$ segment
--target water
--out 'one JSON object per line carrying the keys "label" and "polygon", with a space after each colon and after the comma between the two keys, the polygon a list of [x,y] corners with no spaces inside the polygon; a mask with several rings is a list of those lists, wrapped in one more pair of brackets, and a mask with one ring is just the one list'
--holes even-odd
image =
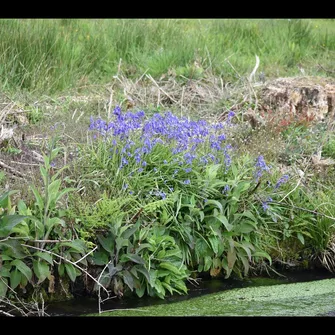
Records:
{"label": "water", "polygon": [[[335,275],[323,269],[316,270],[300,270],[280,272],[284,277],[269,278],[263,277],[248,278],[243,280],[225,279],[202,279],[198,281],[200,285],[188,284],[189,293],[182,296],[176,295],[162,299],[150,297],[144,297],[140,298],[134,297],[127,297],[122,299],[114,298],[105,302],[101,307],[103,311],[114,309],[125,309],[142,307],[151,305],[164,304],[191,299],[200,296],[207,294],[219,292],[236,288],[240,288],[256,286],[261,286],[276,285],[299,282],[303,282],[334,278]],[[51,303],[47,305],[46,312],[51,316],[78,316],[83,314],[98,313],[98,302],[97,298],[77,297],[70,301]]]}

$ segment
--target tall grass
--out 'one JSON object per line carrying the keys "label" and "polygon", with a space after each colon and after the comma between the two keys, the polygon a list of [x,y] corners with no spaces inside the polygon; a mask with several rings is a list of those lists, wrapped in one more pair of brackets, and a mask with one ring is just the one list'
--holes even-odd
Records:
{"label": "tall grass", "polygon": [[3,89],[24,89],[29,91],[48,94],[91,83],[104,83],[116,74],[122,58],[123,71],[130,76],[138,76],[146,70],[153,76],[158,78],[170,69],[180,70],[177,73],[186,73],[181,70],[197,61],[197,66],[205,70],[209,69],[226,80],[231,80],[252,70],[256,54],[262,59],[259,71],[263,71],[268,77],[283,75],[295,75],[300,73],[297,64],[303,66],[306,74],[327,75],[316,65],[321,64],[326,68],[330,67],[335,48],[335,38],[333,34],[335,24],[333,20],[289,20],[266,19],[260,20],[200,19],[34,19],[1,19],[0,24],[1,39],[0,44],[0,82]]}

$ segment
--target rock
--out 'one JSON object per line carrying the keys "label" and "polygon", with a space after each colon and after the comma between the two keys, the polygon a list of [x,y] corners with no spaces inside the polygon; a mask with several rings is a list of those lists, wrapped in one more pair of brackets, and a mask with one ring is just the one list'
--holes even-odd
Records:
{"label": "rock", "polygon": [[288,116],[301,116],[305,117],[307,121],[321,121],[327,118],[334,119],[335,109],[335,83],[333,79],[318,77],[290,77],[288,78],[279,78],[270,82],[261,90],[260,97],[260,101],[263,111],[271,110],[280,114],[284,114]]}

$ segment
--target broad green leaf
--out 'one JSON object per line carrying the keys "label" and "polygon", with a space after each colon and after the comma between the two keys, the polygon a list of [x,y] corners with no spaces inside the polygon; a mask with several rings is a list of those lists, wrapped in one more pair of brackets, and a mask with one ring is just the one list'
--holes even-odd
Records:
{"label": "broad green leaf", "polygon": [[217,237],[215,236],[209,236],[208,239],[211,245],[213,251],[216,255],[218,253],[219,241]]}
{"label": "broad green leaf", "polygon": [[212,258],[209,256],[205,256],[204,259],[204,271],[206,272],[211,268],[212,264]]}
{"label": "broad green leaf", "polygon": [[155,258],[160,259],[164,259],[165,255],[165,250],[161,250],[157,253],[157,257]]}
{"label": "broad green leaf", "polygon": [[42,283],[45,279],[49,277],[51,273],[50,272],[49,266],[45,261],[41,260],[33,260],[33,266],[34,272],[38,279],[39,279],[38,283]]}
{"label": "broad green leaf", "polygon": [[165,290],[159,279],[156,279],[154,286],[155,290],[156,289],[158,297],[162,298],[163,300],[165,295]]}
{"label": "broad green leaf", "polygon": [[242,241],[239,243],[235,241],[234,242],[235,247],[243,248],[246,252],[250,261],[251,261],[251,252],[249,247],[250,243],[243,241]]}
{"label": "broad green leaf", "polygon": [[123,279],[125,284],[129,287],[132,292],[134,288],[134,283],[133,278],[131,274],[128,270],[124,270],[123,273]]}
{"label": "broad green leaf", "polygon": [[244,211],[242,214],[242,215],[247,217],[249,218],[257,224],[258,222],[257,218],[249,211]]}
{"label": "broad green leaf", "polygon": [[140,298],[144,296],[145,290],[145,285],[143,285],[139,288],[136,288],[135,290],[138,297]]}
{"label": "broad green leaf", "polygon": [[18,286],[21,280],[22,273],[21,275],[21,273],[17,268],[12,271],[11,270],[10,277],[10,285],[13,290]]}
{"label": "broad green leaf", "polygon": [[[84,254],[86,249],[86,246],[84,241],[79,239],[75,239],[70,242],[63,242],[59,245],[63,246],[67,246],[71,248],[70,251],[75,251]],[[72,249],[74,250],[71,250]]]}
{"label": "broad green leaf", "polygon": [[185,283],[183,282],[185,281],[179,280],[178,281],[174,283],[174,287],[178,290],[179,293],[183,292],[183,293],[187,294],[188,290]]}
{"label": "broad green leaf", "polygon": [[24,220],[29,218],[33,218],[31,216],[15,215],[4,215],[6,216],[2,216],[0,220],[0,237],[4,237],[8,236],[11,232],[12,228],[19,224],[20,223]]}
{"label": "broad green leaf", "polygon": [[20,215],[32,215],[27,213],[28,209],[24,201],[20,199],[18,202],[17,207]]}
{"label": "broad green leaf", "polygon": [[128,239],[139,229],[140,222],[137,223],[126,230],[122,235],[123,238]]}
{"label": "broad green leaf", "polygon": [[113,264],[109,264],[108,266],[109,276],[112,277],[118,272],[119,272],[124,268],[119,264],[118,263],[115,267]]}
{"label": "broad green leaf", "polygon": [[5,254],[1,254],[3,255],[0,255],[0,264],[2,259],[2,261],[13,260],[13,258]]}
{"label": "broad green leaf", "polygon": [[11,265],[16,266],[17,269],[29,280],[31,280],[32,276],[32,272],[31,270],[25,263],[18,259],[17,259],[13,261],[12,260]]}
{"label": "broad green leaf", "polygon": [[207,241],[203,240],[202,238],[198,238],[196,241],[195,248],[196,256],[197,254],[198,258],[201,258],[207,255],[210,250],[210,248]]}
{"label": "broad green leaf", "polygon": [[174,273],[175,274],[179,275],[180,274],[180,270],[174,265],[170,263],[165,262],[161,262],[159,265],[159,267],[166,269]]}
{"label": "broad green leaf", "polygon": [[1,254],[6,254],[6,255],[17,259],[21,259],[26,257],[26,255],[25,251],[21,245],[22,241],[21,242],[18,240],[6,240],[8,241],[4,241],[0,242],[0,250]]}
{"label": "broad green leaf", "polygon": [[212,205],[213,205],[217,208],[219,209],[221,214],[223,213],[223,209],[222,205],[219,201],[212,199],[210,199],[206,202],[205,207]]}
{"label": "broad green leaf", "polygon": [[147,269],[143,266],[138,265],[136,266],[135,266],[137,271],[143,274],[145,278],[148,281],[146,282],[150,282],[150,275]]}
{"label": "broad green leaf", "polygon": [[10,197],[13,193],[14,194],[19,192],[16,190],[11,190],[6,192],[0,196],[0,207],[7,208],[9,209],[10,205]]}
{"label": "broad green leaf", "polygon": [[53,259],[52,255],[46,252],[43,252],[39,251],[35,253],[34,256],[41,258],[45,260],[52,265],[53,265]]}
{"label": "broad green leaf", "polygon": [[103,248],[107,251],[111,253],[114,253],[114,241],[115,241],[114,237],[110,234],[106,237],[99,235],[97,236],[98,240]]}
{"label": "broad green leaf", "polygon": [[231,224],[229,224],[227,219],[226,216],[225,216],[221,214],[222,215],[217,215],[216,217],[225,227],[228,231],[231,231],[233,227]]}
{"label": "broad green leaf", "polygon": [[129,242],[129,240],[127,239],[125,239],[121,237],[117,237],[115,240],[116,243],[116,247],[117,251],[120,251],[122,247],[127,246],[128,246]]}
{"label": "broad green leaf", "polygon": [[101,251],[96,251],[98,252],[95,252],[92,259],[95,265],[106,265],[108,262],[108,257],[105,252]]}
{"label": "broad green leaf", "polygon": [[66,272],[71,280],[73,282],[74,282],[77,276],[77,273],[74,266],[73,265],[69,263],[64,263]]}
{"label": "broad green leaf", "polygon": [[250,268],[250,265],[247,258],[242,255],[239,255],[239,259],[241,260],[244,267],[244,276],[247,276],[248,273]]}
{"label": "broad green leaf", "polygon": [[48,231],[48,235],[49,235],[51,231],[55,226],[60,225],[64,227],[65,227],[65,223],[62,219],[57,217],[53,217],[46,220],[45,224]]}
{"label": "broad green leaf", "polygon": [[231,250],[230,248],[227,253],[228,268],[233,269],[235,263],[237,256],[236,258],[236,253],[235,249]]}
{"label": "broad green leaf", "polygon": [[21,223],[13,228],[12,227],[11,233],[15,233],[20,236],[25,237],[30,237],[30,230],[28,224],[23,221]]}
{"label": "broad green leaf", "polygon": [[165,282],[161,282],[161,283],[163,286],[165,288],[169,291],[172,296],[173,293],[173,288],[169,284]]}
{"label": "broad green leaf", "polygon": [[305,243],[303,235],[301,233],[297,233],[297,237],[302,244],[304,245],[304,241]]}
{"label": "broad green leaf", "polygon": [[158,270],[157,273],[157,278],[167,277],[167,276],[171,275],[171,271],[167,270]]}
{"label": "broad green leaf", "polygon": [[231,267],[230,269],[227,262],[227,260],[228,259],[224,258],[222,260],[222,264],[223,270],[224,268],[226,272],[225,279],[228,279],[229,278],[232,271]]}
{"label": "broad green leaf", "polygon": [[30,185],[31,190],[32,190],[35,197],[36,203],[40,210],[42,212],[44,208],[44,204],[43,199],[41,195],[38,191],[36,187],[32,185]]}
{"label": "broad green leaf", "polygon": [[58,266],[58,273],[61,278],[64,274],[65,268],[64,263],[60,263]]}
{"label": "broad green leaf", "polygon": [[58,193],[55,199],[54,198],[55,203],[59,203],[58,202],[65,194],[76,190],[76,188],[66,188],[64,189],[59,192]]}
{"label": "broad green leaf", "polygon": [[145,260],[144,262],[143,258],[136,254],[126,254],[125,256],[132,261],[138,264],[146,265],[145,264]]}
{"label": "broad green leaf", "polygon": [[5,278],[0,278],[0,298],[4,298],[6,295],[8,288],[8,280]]}
{"label": "broad green leaf", "polygon": [[272,260],[269,254],[265,252],[261,251],[257,251],[255,252],[254,252],[252,256],[255,257],[260,257],[268,259],[270,263],[270,265],[272,264]]}
{"label": "broad green leaf", "polygon": [[234,227],[234,232],[239,233],[246,234],[251,232],[255,230],[254,226],[251,225],[245,222],[242,222],[242,223],[235,226]]}
{"label": "broad green leaf", "polygon": [[248,190],[251,184],[249,183],[251,182],[244,181],[240,182],[235,188],[234,187],[233,194],[237,193],[238,195],[247,190],[247,188]]}
{"label": "broad green leaf", "polygon": [[54,202],[57,197],[61,183],[61,181],[60,179],[56,179],[48,185],[48,205],[53,202]]}

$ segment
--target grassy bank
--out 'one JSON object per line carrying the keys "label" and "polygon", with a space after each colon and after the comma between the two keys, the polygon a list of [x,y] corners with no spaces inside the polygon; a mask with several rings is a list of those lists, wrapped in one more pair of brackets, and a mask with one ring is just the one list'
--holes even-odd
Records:
{"label": "grassy bank", "polygon": [[334,47],[333,20],[151,20],[0,20],[3,37],[0,47],[3,108],[0,112],[1,129],[0,172],[0,296],[12,299],[38,293],[44,300],[71,297],[74,283],[86,293],[107,297],[150,296],[163,298],[171,294],[187,294],[186,280],[192,280],[201,275],[245,278],[251,274],[270,273],[284,266],[302,268],[322,266],[331,271],[335,270],[334,253],[334,163],[319,170],[313,160],[320,151],[319,160],[335,158],[333,121],[315,122],[304,114],[283,123],[284,113],[255,126],[245,118],[250,111],[258,112],[257,88],[262,85],[246,80],[255,64],[255,52],[262,59],[258,74],[263,71],[267,77],[288,76],[302,73],[298,65],[308,74],[332,77],[331,62]]}
{"label": "grassy bank", "polygon": [[49,19],[2,19],[0,23],[2,38],[0,45],[0,60],[2,65],[0,69],[1,89],[16,91],[21,89],[40,94],[49,94],[94,84],[108,82],[121,66],[128,77],[138,77],[146,71],[156,79],[165,74],[174,73],[177,77],[198,78],[204,76],[204,72],[209,70],[214,74],[223,78],[224,82],[233,82],[251,72],[255,64],[255,53],[262,59],[259,70],[268,78],[301,74],[299,66],[303,68],[306,75],[333,75],[331,68],[335,49],[334,26],[333,20],[295,19],[232,20],[228,19],[219,20],[211,19],[133,19]]}

